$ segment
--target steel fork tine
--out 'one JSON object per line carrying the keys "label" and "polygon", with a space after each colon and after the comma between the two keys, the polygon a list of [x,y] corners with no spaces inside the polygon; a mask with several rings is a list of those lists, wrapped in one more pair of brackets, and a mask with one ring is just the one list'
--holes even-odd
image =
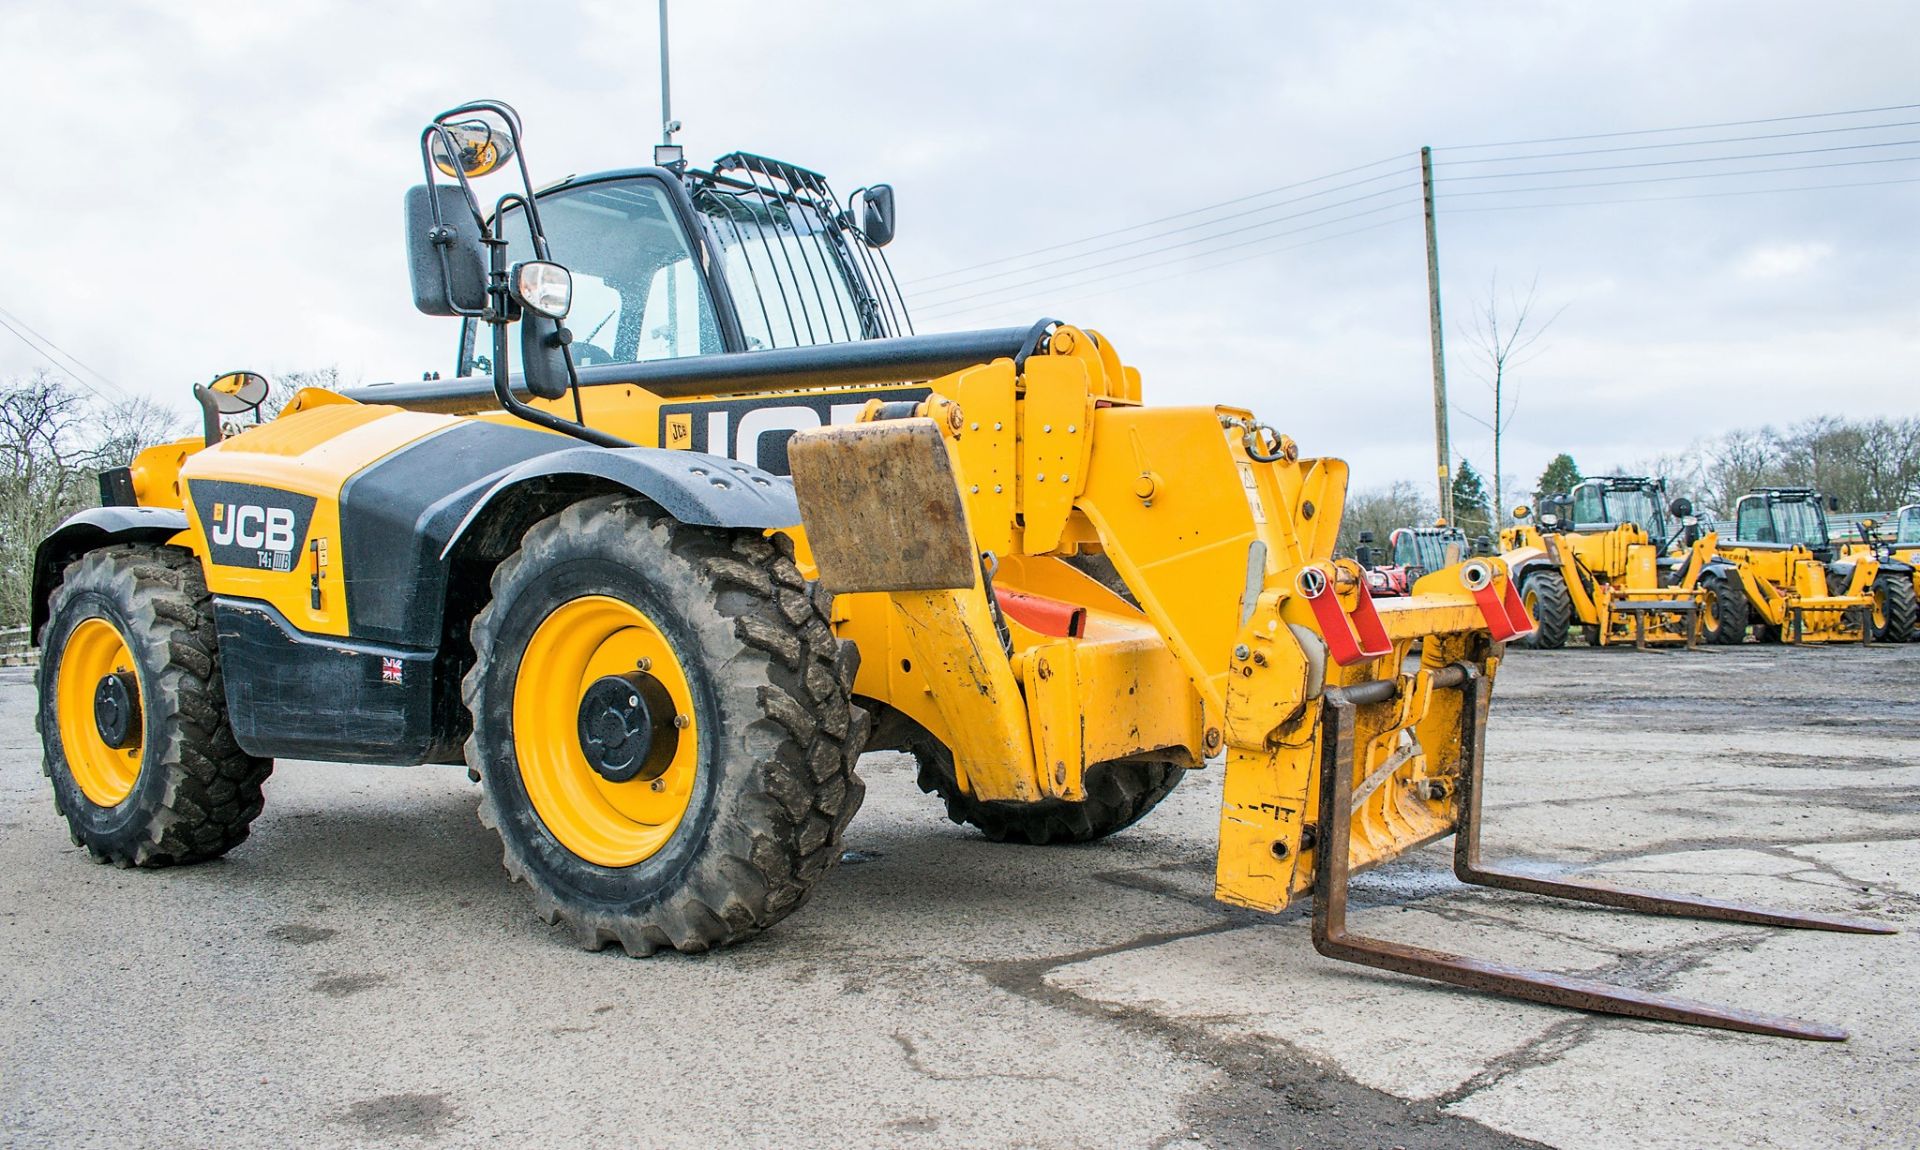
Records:
{"label": "steel fork tine", "polygon": [[1457,878],[1464,883],[1590,903],[1635,912],[1793,928],[1867,934],[1895,934],[1897,928],[1880,923],[1847,917],[1777,909],[1588,881],[1542,878],[1482,862],[1480,831],[1487,694],[1478,675],[1468,675],[1460,688],[1463,692],[1460,803],[1455,845],[1454,868]]}
{"label": "steel fork tine", "polygon": [[[1332,688],[1325,697],[1322,721],[1322,762],[1313,928],[1315,949],[1331,958],[1550,1005],[1750,1033],[1824,1041],[1844,1041],[1848,1032],[1838,1027],[1788,1017],[1717,1006],[1688,999],[1349,934],[1345,924],[1350,873],[1350,837],[1355,704]],[[1483,730],[1484,712],[1477,675],[1469,671],[1463,683],[1463,740],[1463,786],[1478,781],[1481,747],[1474,735]],[[1457,850],[1457,858],[1476,853],[1477,787],[1462,795],[1459,832],[1468,846]],[[1698,913],[1699,907],[1665,913]],[[1714,910],[1730,905],[1701,902]],[[1611,890],[1596,893],[1612,898]]]}

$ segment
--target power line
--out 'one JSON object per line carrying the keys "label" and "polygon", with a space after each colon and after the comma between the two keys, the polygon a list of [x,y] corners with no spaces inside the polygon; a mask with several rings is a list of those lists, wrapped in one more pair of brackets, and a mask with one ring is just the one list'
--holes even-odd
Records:
{"label": "power line", "polygon": [[1822,170],[1835,168],[1920,161],[1920,156],[1910,156],[1816,164],[1653,177],[1519,188],[1487,189],[1460,192],[1450,191],[1444,193],[1448,199],[1455,198],[1575,190],[1749,175]]}
{"label": "power line", "polygon": [[1659,167],[1726,162],[1741,160],[1821,154],[1920,144],[1920,138],[1819,148],[1738,154],[1715,157],[1665,160],[1514,172],[1435,177],[1435,183],[1508,179]]}
{"label": "power line", "polygon": [[1437,147],[1436,151],[1454,151],[1526,146],[1538,144],[1575,142],[1590,140],[1696,131],[1872,114],[1920,109],[1920,103],[1869,108],[1671,127],[1539,138],[1511,141]]}
{"label": "power line", "polygon": [[1407,159],[1410,154],[1403,152],[1382,159],[1299,181],[1251,193],[1190,210],[1175,213],[1140,223],[974,264],[951,269],[904,282],[909,287],[929,281],[1073,247],[1193,215],[1200,214],[1262,197],[1296,189]]}
{"label": "power line", "polygon": [[[1114,260],[1047,276],[966,295],[932,302],[925,307],[936,311],[947,306],[985,297],[998,295],[1004,292],[1050,284],[1054,287],[1070,287],[1078,284],[1062,284],[1055,282],[1070,277],[1082,275],[1089,272],[1095,272],[1105,267],[1128,263],[1154,255],[1176,250],[1201,241],[1188,241]],[[1154,264],[1143,265],[1129,270],[1143,270],[1148,267],[1158,267],[1196,256],[1208,256],[1237,247],[1245,246],[1250,243],[1260,243],[1269,240],[1312,230],[1321,227],[1390,210],[1400,205],[1392,203],[1387,203],[1373,208],[1283,231],[1254,240],[1244,240],[1207,251],[1192,253],[1175,259]],[[1205,238],[1210,240],[1261,228],[1290,219],[1313,213],[1309,212],[1281,218],[1227,233]],[[1349,203],[1372,197],[1357,197]]]}
{"label": "power line", "polygon": [[1498,204],[1449,208],[1449,213],[1507,211],[1559,207],[1627,205],[1641,203],[1774,194],[1821,190],[1861,188],[1916,183],[1920,183],[1920,177],[1904,177],[1896,179],[1825,184],[1794,187],[1749,189],[1656,196],[1640,196],[1571,201],[1560,201],[1524,204]]}
{"label": "power line", "polygon": [[1455,160],[1443,159],[1437,163],[1452,166],[1511,163],[1527,160],[1571,157],[1678,148],[1702,147],[1713,145],[1880,130],[1920,125],[1920,120],[1901,121],[1779,133],[1771,133],[1687,141],[1629,145],[1606,148],[1584,149]]}
{"label": "power line", "polygon": [[[1312,239],[1274,249],[1263,247],[1272,241],[1340,221],[1329,221],[1220,249],[1206,255],[1219,255],[1242,248],[1261,247],[1255,251],[1170,274],[1116,283],[1092,293],[1081,293],[1073,298],[1083,299],[1094,298],[1150,282],[1164,282],[1302,248],[1419,218],[1417,212],[1358,227],[1318,236]],[[1090,284],[1104,282],[1104,278],[1068,285],[1062,285],[1009,298],[997,299],[993,303],[934,310],[928,318],[945,318],[984,311],[1053,295],[1057,291],[1070,292]],[[1186,257],[1130,270],[1122,275],[1131,275],[1182,262],[1195,257]],[[1356,214],[1345,218],[1352,219],[1397,206],[1388,205],[1384,208]]]}
{"label": "power line", "polygon": [[[0,308],[0,326],[3,326],[31,350],[95,394],[102,395],[98,387],[83,376],[82,372],[92,375],[113,390],[124,396],[126,392],[117,383],[79,360],[39,333],[13,313]],[[48,349],[67,360],[57,359]]]}
{"label": "power line", "polygon": [[[1232,267],[1237,263],[1245,263],[1250,259],[1260,259],[1285,252],[1297,252],[1302,248],[1307,248],[1346,236],[1356,236],[1361,232],[1369,232],[1419,219],[1419,215],[1402,215],[1363,227],[1349,228],[1343,232],[1330,232],[1324,236],[1316,236],[1299,244],[1290,244],[1281,248],[1237,255],[1231,259],[1222,259],[1216,263],[1208,263],[1169,275],[1151,276],[1142,280],[1127,280],[1101,288],[1095,292],[1080,292],[1068,299],[1097,299],[1101,296],[1111,296],[1116,292],[1124,292],[1141,284],[1156,284],[1156,282],[1167,282],[1192,275],[1199,275],[1205,271],[1218,271],[1224,267]],[[1030,299],[1039,299],[1042,295],[1040,291],[1019,298],[1003,299],[994,303],[976,303],[971,307],[959,307],[941,314],[941,319],[951,319],[957,315],[968,315],[982,311],[990,311],[1001,305],[1009,305]],[[1266,244],[1271,240],[1277,240],[1278,236],[1270,236],[1265,240],[1256,240],[1255,244]],[[1146,269],[1135,269],[1135,271],[1146,271]]]}
{"label": "power line", "polygon": [[[1253,231],[1257,231],[1282,223],[1387,195],[1407,192],[1407,188],[1389,188],[1299,212],[1291,213],[1241,227],[1181,241],[1114,259],[1048,274],[966,295],[931,301],[930,306],[959,302],[999,291],[1013,290],[1126,263],[1171,251]],[[1316,226],[1353,217],[1338,217],[1312,226]],[[1390,204],[1372,211],[1385,210]],[[1024,268],[1018,271],[1036,270]]]}
{"label": "power line", "polygon": [[[1107,252],[1251,216],[1260,215],[1281,207],[1307,202],[1337,192],[1360,187],[1386,179],[1404,178],[1405,172],[1388,172],[1302,196],[1164,231],[1066,256],[1045,260],[928,289],[924,294],[936,294],[979,283],[1084,259]],[[1300,213],[1275,218],[1279,220],[1289,219],[1389,193],[1398,189],[1385,189]],[[1201,242],[1212,237],[1207,235],[1188,242]],[[1234,234],[1230,230],[1213,235]]]}

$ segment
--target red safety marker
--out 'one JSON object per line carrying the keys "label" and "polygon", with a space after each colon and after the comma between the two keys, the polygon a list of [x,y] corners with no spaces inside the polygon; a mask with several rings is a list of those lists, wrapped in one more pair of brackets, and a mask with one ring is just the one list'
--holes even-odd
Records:
{"label": "red safety marker", "polygon": [[1352,614],[1343,610],[1326,572],[1318,566],[1310,566],[1302,569],[1296,580],[1297,590],[1310,604],[1334,662],[1343,666],[1389,654],[1393,646],[1363,580],[1356,584],[1356,602]]}
{"label": "red safety marker", "polygon": [[1486,564],[1475,561],[1461,567],[1461,580],[1473,595],[1495,641],[1506,642],[1532,633],[1537,625],[1528,613],[1513,581],[1509,579],[1497,590],[1493,569]]}

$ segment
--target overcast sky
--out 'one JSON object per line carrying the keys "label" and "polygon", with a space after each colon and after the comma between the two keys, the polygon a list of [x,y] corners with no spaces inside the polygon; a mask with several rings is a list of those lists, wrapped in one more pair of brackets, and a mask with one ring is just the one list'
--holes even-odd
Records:
{"label": "overcast sky", "polygon": [[[674,109],[693,157],[756,150],[825,170],[842,190],[885,179],[898,191],[900,234],[889,251],[927,330],[1020,323],[1046,314],[1102,330],[1144,374],[1150,402],[1244,403],[1314,452],[1347,457],[1360,487],[1432,476],[1432,409],[1416,150],[1434,144],[1443,176],[1602,166],[1599,174],[1444,182],[1446,193],[1664,177],[1611,189],[1441,197],[1439,229],[1455,406],[1490,417],[1462,328],[1497,277],[1504,289],[1537,282],[1539,314],[1559,316],[1514,380],[1519,404],[1507,441],[1509,489],[1524,491],[1553,452],[1569,450],[1589,472],[1671,451],[1727,429],[1810,417],[1920,414],[1920,182],[1920,124],[1920,110],[1506,149],[1451,150],[1468,145],[1920,104],[1920,7],[1909,3],[1364,4],[680,3],[673,8]],[[349,379],[411,378],[450,366],[455,327],[411,310],[399,223],[402,191],[418,179],[417,133],[435,111],[477,95],[504,98],[522,111],[535,180],[647,162],[659,121],[656,22],[651,2],[426,5],[335,2],[118,4],[0,0],[0,68],[15,102],[0,187],[0,307],[125,389],[186,403],[187,385],[238,365],[280,371],[337,364]],[[1394,164],[941,280],[942,272],[1109,232],[1394,156]],[[1651,143],[1690,146],[1486,165],[1467,160]],[[1463,414],[1454,418],[1455,451],[1486,469],[1490,437]],[[1621,169],[1615,164],[1818,149],[1787,158]],[[0,376],[20,375],[43,361],[0,330]],[[1673,174],[1844,163],[1819,170],[1671,181]],[[1401,174],[1288,208],[1277,201],[1396,171]],[[1698,147],[1692,141],[1816,130],[1825,133]],[[1873,185],[1764,195],[1764,188],[1846,183]],[[1288,223],[1277,216],[1383,193]]]}

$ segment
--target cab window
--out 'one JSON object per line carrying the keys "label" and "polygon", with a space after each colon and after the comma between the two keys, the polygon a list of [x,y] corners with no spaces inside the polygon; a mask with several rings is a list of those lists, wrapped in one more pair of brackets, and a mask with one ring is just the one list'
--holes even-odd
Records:
{"label": "cab window", "polygon": [[[551,258],[568,267],[573,276],[573,301],[566,323],[573,335],[574,361],[581,366],[628,363],[719,353],[725,349],[712,303],[667,189],[655,178],[635,177],[595,182],[544,194],[539,201],[540,218],[547,234]],[[527,227],[517,208],[507,211],[502,230],[509,239],[509,263],[534,258]],[[462,373],[490,372],[491,346],[472,346]],[[512,330],[509,341],[509,371],[519,372],[519,332]]]}
{"label": "cab window", "polygon": [[1738,505],[1736,515],[1736,538],[1742,541],[1765,543],[1777,542],[1772,521],[1764,498],[1750,496],[1742,499]]}
{"label": "cab window", "polygon": [[1606,522],[1606,518],[1602,493],[1596,485],[1581,485],[1574,490],[1572,497],[1572,514],[1575,525]]}

